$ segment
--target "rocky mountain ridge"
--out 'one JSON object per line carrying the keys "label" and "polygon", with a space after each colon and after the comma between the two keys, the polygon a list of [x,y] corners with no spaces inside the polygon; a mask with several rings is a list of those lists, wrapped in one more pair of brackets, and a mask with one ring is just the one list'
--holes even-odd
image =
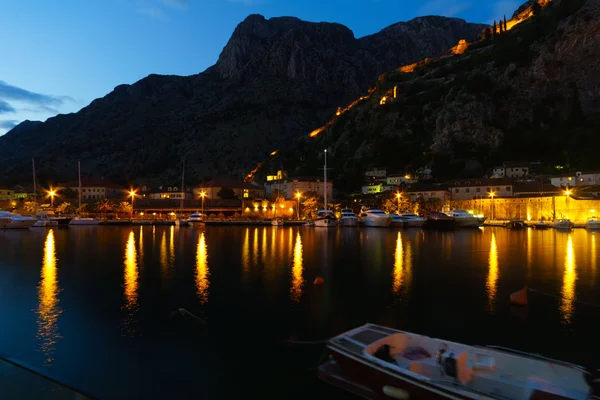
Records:
{"label": "rocky mountain ridge", "polygon": [[66,180],[76,177],[76,160],[81,160],[83,174],[121,181],[133,179],[150,182],[176,181],[181,172],[181,160],[186,159],[186,174],[191,182],[219,173],[227,173],[243,176],[274,148],[284,148],[294,144],[296,139],[324,123],[335,109],[365,92],[382,72],[447,51],[461,39],[474,39],[486,26],[444,17],[424,17],[393,25],[375,34],[357,40],[349,29],[339,24],[305,22],[292,17],[266,19],[258,15],[251,15],[238,25],[215,65],[202,73],[188,77],[151,75],[131,85],[120,85],[103,98],[97,99],[77,113],[53,117],[42,123],[25,121],[0,138],[0,182],[9,185],[30,179],[30,159],[35,156],[39,179]]}

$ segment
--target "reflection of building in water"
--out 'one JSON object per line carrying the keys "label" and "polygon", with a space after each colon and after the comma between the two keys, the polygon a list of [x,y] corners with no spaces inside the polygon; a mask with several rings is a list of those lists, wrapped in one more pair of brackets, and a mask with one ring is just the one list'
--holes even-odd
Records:
{"label": "reflection of building in water", "polygon": [[160,250],[159,261],[161,269],[161,277],[163,278],[167,275],[168,271],[167,246],[166,236],[166,232],[164,231],[162,232]]}
{"label": "reflection of building in water", "polygon": [[302,287],[304,282],[302,274],[303,274],[303,266],[302,245],[300,233],[298,231],[296,238],[294,249],[293,257],[292,274],[292,282],[290,292],[290,297],[293,302],[299,303],[302,295]]}
{"label": "reflection of building in water", "polygon": [[527,269],[528,273],[527,275],[528,281],[531,280],[532,259],[532,229],[527,229]]}
{"label": "reflection of building in water", "polygon": [[393,281],[393,293],[398,295],[403,287],[405,292],[407,292],[410,286],[412,278],[412,256],[411,243],[408,241],[403,245],[401,233],[398,231],[394,258]]}
{"label": "reflection of building in water", "polygon": [[245,229],[244,241],[242,247],[242,260],[243,270],[246,274],[250,269],[250,255],[249,234],[249,228]]}
{"label": "reflection of building in water", "polygon": [[256,228],[254,229],[253,240],[253,255],[252,260],[253,258],[253,264],[251,265],[257,265],[258,263],[258,258],[259,254],[258,249],[258,228]]}
{"label": "reflection of building in water", "polygon": [[133,333],[133,328],[132,323],[134,322],[134,318],[138,308],[138,279],[139,275],[137,261],[137,253],[135,245],[134,231],[130,231],[126,247],[124,261],[124,291],[125,303],[124,307],[127,311],[126,326],[127,333]]}
{"label": "reflection of building in water", "polygon": [[175,264],[175,259],[174,238],[174,226],[171,226],[170,229],[169,251],[169,267],[173,267]]}
{"label": "reflection of building in water", "polygon": [[494,233],[492,233],[490,250],[489,257],[489,268],[486,286],[488,291],[488,307],[489,311],[493,311],[497,292],[497,283],[499,274],[498,269],[498,256],[497,249],[496,238]]}
{"label": "reflection of building in water", "polygon": [[139,237],[139,260],[140,264],[143,263],[144,252],[143,251],[143,228],[144,227],[140,226]]}
{"label": "reflection of building in water", "polygon": [[57,321],[62,312],[59,303],[58,295],[60,291],[57,278],[57,260],[55,252],[55,247],[54,230],[50,229],[47,234],[44,246],[44,251],[43,262],[41,272],[41,279],[38,288],[38,299],[37,322],[38,324],[37,337],[40,342],[40,348],[46,358],[45,365],[51,365],[54,359],[53,356],[55,349],[56,341],[60,336],[57,330]]}
{"label": "reflection of building in water", "polygon": [[591,253],[589,253],[593,256],[591,258],[592,278],[592,283],[595,284],[597,271],[596,240],[596,234],[592,232],[591,237]]}
{"label": "reflection of building in water", "polygon": [[201,232],[197,246],[196,261],[196,279],[197,293],[201,304],[205,304],[208,300],[209,295],[209,291],[208,291],[210,283],[208,279],[209,275],[207,247],[205,240],[205,233]]}
{"label": "reflection of building in water", "polygon": [[564,264],[564,270],[562,294],[562,299],[560,309],[564,322],[568,324],[571,322],[573,311],[574,313],[574,304],[576,296],[575,291],[575,284],[577,276],[576,273],[576,267],[572,236],[571,234],[568,235],[566,252]]}

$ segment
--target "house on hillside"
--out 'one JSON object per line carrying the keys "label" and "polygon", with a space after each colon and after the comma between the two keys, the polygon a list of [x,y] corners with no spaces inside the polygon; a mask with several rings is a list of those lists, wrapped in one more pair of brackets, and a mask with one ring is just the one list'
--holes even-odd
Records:
{"label": "house on hillside", "polygon": [[0,187],[0,201],[13,200],[14,198],[14,189],[12,189]]}
{"label": "house on hillside", "polygon": [[240,179],[233,177],[220,177],[211,181],[203,183],[198,187],[192,189],[194,199],[201,199],[201,193],[205,193],[205,199],[219,199],[218,193],[220,192],[222,188],[228,188],[233,190],[235,196],[239,199],[261,199],[265,197],[265,189],[257,185],[248,183]]}
{"label": "house on hillside", "polygon": [[319,178],[315,177],[300,176],[296,177],[291,177],[267,181],[264,186],[265,188],[266,197],[270,197],[276,189],[286,200],[296,199],[296,194],[298,193],[303,194],[307,192],[315,192],[319,197],[323,197],[326,190],[328,199],[333,199],[333,182],[328,180],[327,185]]}

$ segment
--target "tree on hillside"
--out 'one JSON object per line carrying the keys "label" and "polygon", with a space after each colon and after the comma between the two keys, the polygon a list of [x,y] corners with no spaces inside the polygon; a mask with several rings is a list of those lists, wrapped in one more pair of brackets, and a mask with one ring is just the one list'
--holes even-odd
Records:
{"label": "tree on hillside", "polygon": [[234,190],[228,187],[223,186],[217,194],[218,197],[222,199],[235,199],[236,197]]}
{"label": "tree on hillside", "polygon": [[442,208],[443,204],[442,200],[438,198],[430,198],[425,200],[423,196],[419,196],[416,201],[418,206],[419,214],[424,215],[435,212],[440,212]]}

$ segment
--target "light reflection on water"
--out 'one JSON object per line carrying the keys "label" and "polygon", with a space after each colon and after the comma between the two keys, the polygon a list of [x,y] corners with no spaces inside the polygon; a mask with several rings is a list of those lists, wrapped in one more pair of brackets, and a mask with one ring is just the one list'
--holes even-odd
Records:
{"label": "light reflection on water", "polygon": [[566,324],[570,324],[572,321],[572,317],[575,307],[574,303],[576,299],[575,284],[577,277],[576,266],[572,235],[568,234],[564,263],[564,271],[562,293],[562,299],[560,309],[562,314],[563,320]]}
{"label": "light reflection on water", "polygon": [[39,346],[45,357],[44,365],[49,366],[54,360],[54,355],[56,348],[56,342],[60,337],[57,324],[58,318],[62,313],[62,309],[59,306],[58,294],[60,293],[60,289],[58,285],[56,248],[54,234],[54,230],[50,229],[47,233],[44,245],[44,249],[41,272],[41,278],[38,288],[38,295],[37,324],[38,322],[37,338],[39,342]]}
{"label": "light reflection on water", "polygon": [[[138,268],[138,258],[135,243],[135,234],[131,229],[126,245],[124,263],[124,293],[125,303],[124,308],[127,313],[125,320],[125,334],[133,334],[135,331],[135,317],[138,310],[138,279],[139,275]],[[140,247],[141,245],[141,233],[140,235]]]}
{"label": "light reflection on water", "polygon": [[196,278],[197,294],[201,304],[205,304],[208,300],[209,294],[209,287],[210,283],[209,280],[208,255],[204,230],[200,234],[197,246],[196,259]]}
{"label": "light reflection on water", "polygon": [[411,244],[408,240],[403,246],[402,234],[398,232],[396,241],[396,245],[394,257],[393,282],[392,291],[394,295],[400,294],[402,288],[404,288],[404,292],[408,295],[412,279],[412,255]]}
{"label": "light reflection on water", "polygon": [[[293,302],[299,303],[302,295],[302,288],[304,281],[302,274],[303,274],[303,268],[302,245],[301,236],[299,231],[296,236],[296,241],[294,247],[293,261],[292,272],[292,284],[290,290],[290,296]],[[292,232],[290,229],[290,235]]]}
{"label": "light reflection on water", "polygon": [[492,233],[491,238],[491,242],[489,254],[488,267],[489,267],[487,280],[486,284],[488,292],[488,308],[490,312],[494,311],[495,300],[497,292],[497,285],[499,276],[498,265],[498,255],[496,239],[495,233]]}

